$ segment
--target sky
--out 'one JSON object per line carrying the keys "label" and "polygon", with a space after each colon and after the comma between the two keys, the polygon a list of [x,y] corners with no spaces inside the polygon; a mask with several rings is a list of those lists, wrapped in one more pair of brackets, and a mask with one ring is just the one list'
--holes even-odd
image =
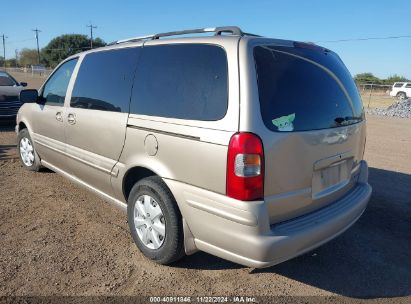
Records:
{"label": "sky", "polygon": [[[205,1],[143,1],[133,0],[101,1],[21,0],[17,1],[6,1],[1,5],[0,34],[6,34],[6,58],[15,57],[15,49],[36,48],[36,41],[32,29],[40,28],[39,39],[40,47],[44,47],[52,38],[62,34],[72,33],[89,34],[89,29],[85,26],[91,23],[97,26],[94,32],[94,37],[99,37],[108,42],[124,38],[184,29],[220,26],[225,25],[237,25],[245,31],[269,37],[294,40],[315,42],[338,53],[353,75],[364,72],[370,72],[383,79],[395,73],[411,79],[411,0],[383,1],[359,0],[327,1],[323,0],[265,1],[222,1],[209,0]],[[329,42],[335,40],[389,36],[409,36],[408,38],[339,42]]]}

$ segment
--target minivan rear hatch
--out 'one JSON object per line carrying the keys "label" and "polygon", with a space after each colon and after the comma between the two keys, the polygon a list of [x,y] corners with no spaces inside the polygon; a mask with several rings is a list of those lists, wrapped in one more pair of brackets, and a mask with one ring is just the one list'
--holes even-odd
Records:
{"label": "minivan rear hatch", "polygon": [[316,210],[337,200],[348,192],[355,184],[360,160],[362,159],[365,140],[365,130],[363,106],[355,84],[349,72],[338,56],[333,52],[315,45],[295,42],[288,46],[282,46],[266,44],[255,46],[253,52],[257,76],[260,111],[266,129],[262,134],[265,157],[265,173],[264,196],[268,207],[271,223],[283,221]]}

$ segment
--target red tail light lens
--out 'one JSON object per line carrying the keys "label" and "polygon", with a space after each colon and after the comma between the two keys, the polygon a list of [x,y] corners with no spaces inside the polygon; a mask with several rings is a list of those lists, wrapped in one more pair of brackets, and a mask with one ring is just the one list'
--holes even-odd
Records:
{"label": "red tail light lens", "polygon": [[247,201],[255,200],[263,198],[264,190],[264,155],[262,141],[258,136],[252,133],[244,133],[240,132],[235,134],[231,137],[228,149],[227,170],[226,192],[227,196],[240,200]]}

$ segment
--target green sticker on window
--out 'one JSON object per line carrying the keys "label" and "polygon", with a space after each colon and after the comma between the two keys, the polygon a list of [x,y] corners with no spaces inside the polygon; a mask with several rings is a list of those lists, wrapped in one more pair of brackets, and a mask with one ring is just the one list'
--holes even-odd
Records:
{"label": "green sticker on window", "polygon": [[295,113],[289,115],[280,117],[272,120],[272,122],[278,129],[278,131],[293,131],[294,128],[293,123],[293,122],[295,118]]}

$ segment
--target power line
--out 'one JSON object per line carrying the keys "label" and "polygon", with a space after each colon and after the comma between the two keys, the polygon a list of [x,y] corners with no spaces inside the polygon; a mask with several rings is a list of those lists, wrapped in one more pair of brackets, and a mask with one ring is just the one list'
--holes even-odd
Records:
{"label": "power line", "polygon": [[24,42],[33,40],[36,38],[26,38],[28,39],[16,40],[12,41],[8,41],[8,45],[9,44]]}
{"label": "power line", "polygon": [[90,21],[90,25],[87,25],[85,26],[90,28],[90,49],[93,49],[93,29],[96,29],[97,27],[98,26],[93,26],[93,25]]}
{"label": "power line", "polygon": [[411,38],[411,35],[403,35],[401,36],[395,36],[379,37],[375,37],[359,38],[343,39],[335,40],[331,40],[325,41],[327,40],[322,41],[318,41],[315,43],[331,43],[342,42],[359,41],[378,40],[401,39],[399,38]]}
{"label": "power line", "polygon": [[40,64],[40,53],[39,46],[38,33],[42,31],[40,30],[36,28],[37,29],[31,30],[34,31],[36,33],[35,36],[37,42],[37,46],[38,60],[38,64]]}

